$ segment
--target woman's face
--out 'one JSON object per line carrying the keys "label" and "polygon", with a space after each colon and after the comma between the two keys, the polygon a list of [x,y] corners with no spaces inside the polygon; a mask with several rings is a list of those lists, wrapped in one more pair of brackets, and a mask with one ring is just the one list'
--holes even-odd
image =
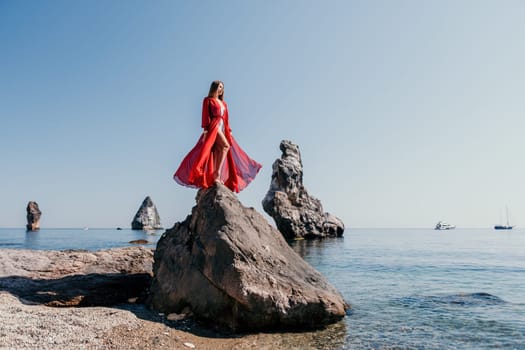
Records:
{"label": "woman's face", "polygon": [[218,86],[217,91],[217,96],[222,96],[224,92],[224,87],[222,83],[221,82]]}

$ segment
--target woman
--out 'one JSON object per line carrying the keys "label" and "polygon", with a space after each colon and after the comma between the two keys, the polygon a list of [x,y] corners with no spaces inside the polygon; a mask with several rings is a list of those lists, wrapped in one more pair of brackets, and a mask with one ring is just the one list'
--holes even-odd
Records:
{"label": "woman", "polygon": [[227,104],[224,100],[224,84],[220,81],[212,81],[208,96],[203,100],[202,121],[203,134],[197,143],[184,159],[173,177],[175,181],[182,185],[197,188],[208,188],[217,183],[223,184],[235,192],[240,192],[253,180],[262,166],[250,158],[239,146],[231,134]]}

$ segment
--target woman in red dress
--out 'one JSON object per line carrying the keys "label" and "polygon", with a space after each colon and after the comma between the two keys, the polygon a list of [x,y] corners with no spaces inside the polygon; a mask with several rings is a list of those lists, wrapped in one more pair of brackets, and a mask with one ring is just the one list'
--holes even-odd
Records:
{"label": "woman in red dress", "polygon": [[204,131],[198,142],[183,160],[173,177],[176,182],[185,186],[197,188],[208,188],[217,183],[223,184],[235,192],[240,192],[253,180],[260,169],[261,165],[249,157],[239,146],[231,134],[227,104],[224,100],[224,84],[220,81],[212,81],[208,96],[203,100],[202,117],[202,127]]}

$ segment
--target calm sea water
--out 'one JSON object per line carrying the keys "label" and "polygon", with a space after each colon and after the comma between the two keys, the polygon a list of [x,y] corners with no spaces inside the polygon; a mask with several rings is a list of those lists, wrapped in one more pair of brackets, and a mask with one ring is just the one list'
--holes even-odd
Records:
{"label": "calm sea water", "polygon": [[[293,248],[333,283],[353,307],[344,321],[323,331],[317,331],[316,336],[296,334],[283,336],[276,344],[300,348],[301,339],[310,337],[309,346],[333,349],[525,349],[525,230],[519,229],[503,232],[490,229],[459,229],[448,231],[436,231],[429,229],[350,229],[345,232],[345,238],[293,243]],[[0,248],[53,249],[88,249],[92,250],[130,245],[129,240],[146,239],[151,242],[149,246],[153,247],[163,231],[149,233],[129,230],[100,230],[44,229],[35,233],[27,233],[22,229],[0,229]]]}
{"label": "calm sea water", "polygon": [[346,231],[344,240],[331,240],[295,243],[295,248],[311,264],[327,277],[343,294],[353,307],[345,322],[344,348],[355,349],[367,348],[418,349],[525,349],[525,230],[519,229],[505,232],[488,229],[459,229],[447,231],[437,231],[429,229],[358,229]]}
{"label": "calm sea water", "polygon": [[144,239],[150,243],[142,246],[155,248],[156,243],[164,231],[163,230],[153,231],[146,231],[126,229],[119,230],[113,229],[43,229],[33,232],[27,232],[25,229],[19,228],[10,229],[6,228],[0,228],[0,248],[30,249],[39,250],[55,250],[76,249],[97,250],[128,246],[133,246],[129,242],[133,240]]}

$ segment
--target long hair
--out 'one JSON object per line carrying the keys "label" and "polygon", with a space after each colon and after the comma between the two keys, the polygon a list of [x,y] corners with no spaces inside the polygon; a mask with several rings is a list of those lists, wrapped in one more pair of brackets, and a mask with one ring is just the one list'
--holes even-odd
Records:
{"label": "long hair", "polygon": [[213,97],[213,96],[218,89],[219,86],[222,82],[223,88],[223,93],[217,97],[221,100],[225,99],[224,98],[224,83],[221,81],[217,80],[212,82],[210,88],[209,92],[208,97]]}

